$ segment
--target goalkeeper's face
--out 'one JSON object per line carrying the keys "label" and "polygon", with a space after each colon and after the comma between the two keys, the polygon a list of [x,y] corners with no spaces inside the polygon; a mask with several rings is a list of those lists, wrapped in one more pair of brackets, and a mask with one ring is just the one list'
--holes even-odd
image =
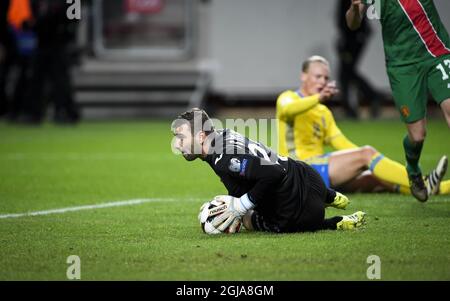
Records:
{"label": "goalkeeper's face", "polygon": [[186,123],[174,129],[175,143],[175,148],[180,151],[184,158],[188,161],[192,161],[198,158],[202,155],[202,147],[198,140],[192,135],[189,124]]}

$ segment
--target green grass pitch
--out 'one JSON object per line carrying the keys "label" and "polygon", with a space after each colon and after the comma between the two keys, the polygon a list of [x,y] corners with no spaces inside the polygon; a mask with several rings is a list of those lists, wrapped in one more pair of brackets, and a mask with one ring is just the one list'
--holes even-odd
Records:
{"label": "green grass pitch", "polygon": [[[363,230],[348,232],[326,231],[314,233],[276,235],[272,234],[243,232],[236,235],[209,236],[202,233],[197,218],[199,206],[214,196],[226,192],[218,178],[208,166],[201,161],[189,163],[179,156],[172,155],[171,146],[170,121],[152,121],[148,122],[86,122],[75,127],[63,128],[48,124],[40,128],[16,127],[0,122],[0,215],[29,212],[144,198],[157,200],[139,205],[96,209],[45,215],[0,219],[0,280],[66,280],[68,255],[79,255],[81,262],[81,280],[367,280],[366,272],[370,265],[366,262],[369,255],[379,255],[381,262],[381,280],[450,280],[450,196],[437,196],[423,204],[410,197],[392,194],[349,194],[352,202],[346,214],[362,209],[368,213],[368,223]],[[340,127],[349,138],[360,145],[371,144],[391,158],[403,162],[402,139],[405,133],[404,126],[398,121],[359,122],[341,122]],[[427,140],[421,160],[423,169],[427,171],[433,168],[442,154],[450,155],[449,131],[443,120],[429,122]],[[339,210],[327,209],[327,215],[338,214]]]}

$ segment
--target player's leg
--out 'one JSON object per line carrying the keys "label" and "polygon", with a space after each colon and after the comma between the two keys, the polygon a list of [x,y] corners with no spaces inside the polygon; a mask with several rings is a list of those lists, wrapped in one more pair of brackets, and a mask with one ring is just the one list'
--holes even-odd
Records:
{"label": "player's leg", "polygon": [[[433,194],[436,195],[450,195],[450,180],[445,180],[447,181],[442,181],[439,186],[439,188],[436,193]],[[406,195],[410,195],[411,193],[410,187],[408,185],[407,187],[403,186],[399,186],[393,191],[396,192]]]}
{"label": "player's leg", "polygon": [[[448,125],[450,128],[450,55],[445,55],[435,59],[433,63],[429,65],[428,81],[428,85],[429,91],[438,105],[440,106],[442,110]],[[434,189],[433,193],[450,193],[447,183],[440,183],[439,189]]]}
{"label": "player's leg", "polygon": [[338,230],[352,230],[358,228],[362,226],[366,223],[366,218],[365,220],[366,213],[362,211],[358,211],[354,213],[354,214],[342,216],[342,220],[336,224],[337,231]]}
{"label": "player's leg", "polygon": [[321,230],[351,230],[360,227],[365,224],[366,220],[365,219],[366,213],[362,211],[358,211],[350,215],[336,216],[329,218],[324,219],[321,225]]}
{"label": "player's leg", "polygon": [[[328,188],[319,173],[313,167],[306,166],[305,173],[308,180],[307,193],[306,192],[307,197],[304,201],[301,215],[297,226],[297,230],[302,232],[307,231],[314,231],[326,229],[329,229],[329,224],[325,220],[325,208],[326,204],[331,202],[336,194],[334,191]],[[336,223],[340,221],[339,218]]]}
{"label": "player's leg", "polygon": [[[411,195],[410,185],[406,186],[393,184],[386,182],[382,181],[373,175],[370,171],[366,171],[355,179],[350,181],[343,185],[336,188],[339,191],[346,193],[381,193],[385,192],[392,193],[398,193],[406,195]],[[437,191],[428,195],[450,195],[450,179],[445,181],[441,181],[437,187]],[[428,181],[426,184],[428,185]]]}
{"label": "player's leg", "polygon": [[419,164],[419,162],[426,134],[426,119],[422,119],[415,122],[407,123],[408,135],[404,137],[403,143],[407,164],[406,168],[408,175],[410,183],[411,192],[418,200],[423,202],[427,200],[428,194]]}
{"label": "player's leg", "polygon": [[440,185],[438,193],[440,195],[446,195],[450,194],[450,180],[448,180],[440,183]]}
{"label": "player's leg", "polygon": [[321,230],[352,230],[360,227],[364,225],[366,221],[365,217],[366,213],[362,211],[358,211],[350,215],[336,216],[330,218],[324,219],[321,226]]}
{"label": "player's leg", "polygon": [[440,187],[442,180],[444,177],[447,170],[448,165],[448,161],[447,156],[442,156],[439,161],[436,167],[430,174],[425,177],[426,187],[427,187],[428,195],[434,195],[439,194]]}
{"label": "player's leg", "polygon": [[[450,180],[442,181],[446,173],[448,165],[448,159],[445,155],[441,157],[436,166],[429,174],[425,176],[425,182],[428,194],[428,196],[433,195],[443,195],[450,194]],[[409,185],[395,185],[389,189],[389,183],[385,183],[385,184],[389,191],[408,195],[412,193]]]}
{"label": "player's leg", "polygon": [[349,181],[354,179],[365,170],[368,168],[368,164],[371,154],[368,153],[372,151],[368,148],[359,148],[356,149],[334,152],[330,154],[329,158],[328,167],[328,171],[330,182],[331,187],[337,187],[343,185]]}
{"label": "player's leg", "polygon": [[445,55],[435,59],[432,63],[428,65],[428,87],[431,94],[436,102],[441,108],[442,110],[448,125],[450,128],[450,55]]}
{"label": "player's leg", "polygon": [[386,157],[378,152],[376,149],[370,146],[365,146],[357,149],[335,152],[330,155],[329,162],[329,172],[330,182],[332,187],[338,187],[347,183],[352,180],[356,179],[362,172],[368,169],[379,179],[386,182],[398,185],[408,186],[408,179],[406,171],[403,165]]}
{"label": "player's leg", "polygon": [[445,117],[449,128],[450,128],[450,98],[445,100],[440,104],[440,105]]}
{"label": "player's leg", "polygon": [[[349,150],[331,153],[328,158],[328,173],[327,180],[331,185],[327,185],[342,191],[349,192],[381,192],[385,191],[392,192],[399,192],[405,194],[410,194],[410,184],[407,171],[405,167],[399,163],[388,158],[381,154],[371,146],[366,146],[358,149]],[[440,190],[440,183],[445,174],[447,166],[447,156],[442,156],[437,166],[426,178],[425,184],[428,195],[437,194]],[[447,192],[446,185],[441,191]],[[368,172],[363,170],[369,168]],[[320,176],[324,177],[323,172]]]}
{"label": "player's leg", "polygon": [[426,126],[426,109],[428,94],[428,85],[427,81],[428,71],[426,65],[421,63],[411,64],[412,65],[388,67],[388,75],[397,109],[400,113],[401,119],[406,125],[408,134],[404,137],[403,142],[404,151],[407,164],[406,168],[409,180],[409,185],[411,189],[411,193],[420,201],[425,202],[428,198],[428,194],[419,164],[421,154],[426,134],[425,124]]}
{"label": "player's leg", "polygon": [[409,134],[404,138],[404,144],[405,152],[407,163],[407,170],[408,174],[415,173],[421,173],[421,170],[419,166],[419,162],[420,156],[425,139],[426,135],[426,119],[423,119],[407,124],[406,125]]}
{"label": "player's leg", "polygon": [[306,173],[309,180],[307,198],[304,203],[304,207],[300,218],[300,223],[298,226],[298,231],[336,230],[339,229],[350,229],[358,227],[363,224],[365,214],[362,212],[358,212],[352,215],[346,216],[337,216],[326,219],[325,217],[324,206],[332,200],[340,199],[338,198],[346,199],[348,205],[348,199],[343,195],[327,187],[318,173],[312,168],[307,168]]}
{"label": "player's leg", "polygon": [[[370,169],[362,173],[352,180],[336,188],[339,191],[346,193],[373,193],[390,192],[394,193],[399,191],[400,184],[398,185],[382,181],[378,177],[374,176]],[[407,188],[409,192],[409,185]]]}
{"label": "player's leg", "polygon": [[[326,155],[312,158],[310,158],[307,162],[312,169],[317,173],[325,185],[326,188],[330,188],[329,169],[328,171],[329,163],[329,154]],[[340,209],[344,209],[350,203],[347,197],[339,193],[337,193],[333,190],[329,189],[325,195],[324,201],[327,207],[334,207]]]}
{"label": "player's leg", "polygon": [[[301,215],[297,221],[296,225],[290,225],[289,221],[283,220],[276,222],[266,217],[260,212],[253,210],[249,212],[244,216],[243,221],[244,227],[249,230],[272,232],[278,233],[283,232],[295,232],[314,231],[323,229],[327,229],[324,224],[325,208],[326,204],[336,203],[335,207],[339,205],[343,209],[348,203],[348,199],[343,195],[327,187],[322,178],[316,170],[308,165],[302,164],[305,168],[306,176],[308,180],[308,186],[307,198],[303,201]],[[336,224],[343,218],[335,218],[334,225],[334,229],[336,229]],[[281,225],[287,225],[284,229]]]}
{"label": "player's leg", "polygon": [[[320,230],[348,230],[357,228],[361,226],[365,223],[365,212],[359,211],[350,215],[336,216],[329,218],[324,218],[320,226]],[[339,201],[339,199],[344,200],[345,206],[340,207],[338,202],[337,205],[339,206],[332,206],[340,209],[345,209],[345,208],[349,202],[347,197],[339,192],[335,192],[331,189],[326,189],[328,190],[327,194],[330,195],[335,194],[336,196],[335,200]],[[337,202],[335,201],[333,204]]]}

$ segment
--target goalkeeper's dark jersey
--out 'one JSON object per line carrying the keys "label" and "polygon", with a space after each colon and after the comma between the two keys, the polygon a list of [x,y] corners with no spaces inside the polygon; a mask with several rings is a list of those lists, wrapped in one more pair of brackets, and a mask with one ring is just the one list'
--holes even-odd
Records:
{"label": "goalkeeper's dark jersey", "polygon": [[224,184],[230,196],[240,197],[246,193],[251,201],[256,205],[255,209],[266,218],[269,223],[276,225],[282,232],[296,229],[299,223],[303,205],[307,196],[308,186],[307,170],[309,166],[302,162],[279,156],[261,143],[255,142],[229,129],[217,131],[210,135],[212,141],[209,153],[204,160],[208,162]]}

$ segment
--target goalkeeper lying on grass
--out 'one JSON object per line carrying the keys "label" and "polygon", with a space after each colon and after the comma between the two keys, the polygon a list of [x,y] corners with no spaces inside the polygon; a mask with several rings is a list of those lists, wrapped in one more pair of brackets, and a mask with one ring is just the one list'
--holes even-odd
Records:
{"label": "goalkeeper lying on grass", "polygon": [[[175,137],[175,148],[180,151],[187,161],[192,161],[199,158],[209,164],[220,178],[228,191],[229,196],[219,196],[214,199],[223,205],[214,210],[216,215],[211,224],[214,231],[206,231],[210,233],[226,232],[231,233],[238,232],[241,221],[248,230],[264,231],[280,233],[285,232],[294,232],[313,231],[325,229],[351,229],[361,226],[364,221],[365,213],[360,211],[348,216],[336,216],[325,220],[325,207],[330,206],[341,209],[345,209],[349,202],[345,196],[327,187],[318,173],[311,167],[303,162],[281,157],[262,144],[254,142],[239,134],[229,129],[215,130],[212,122],[205,111],[198,109],[193,109],[180,115],[172,124],[172,130]],[[209,216],[207,214],[201,217],[203,224]],[[200,124],[199,129],[194,133],[195,125]]]}

